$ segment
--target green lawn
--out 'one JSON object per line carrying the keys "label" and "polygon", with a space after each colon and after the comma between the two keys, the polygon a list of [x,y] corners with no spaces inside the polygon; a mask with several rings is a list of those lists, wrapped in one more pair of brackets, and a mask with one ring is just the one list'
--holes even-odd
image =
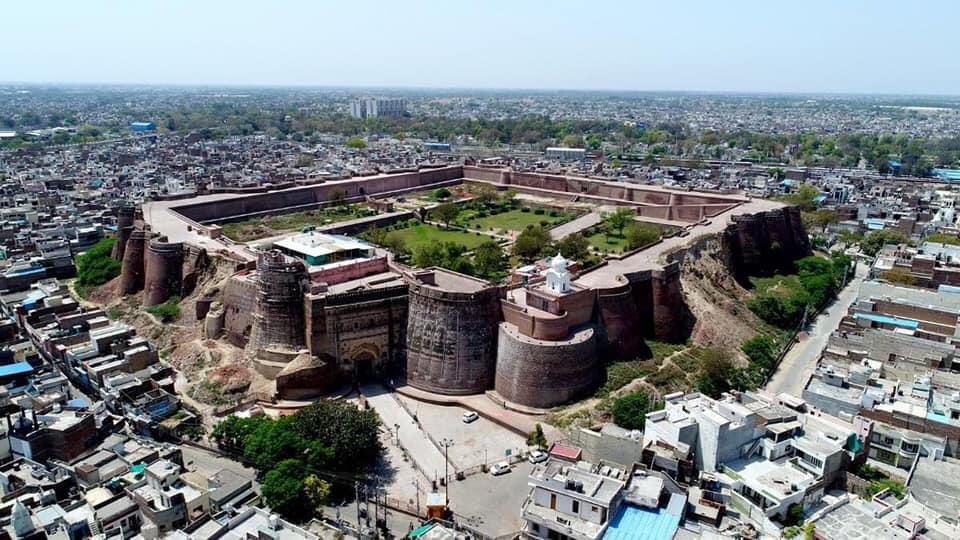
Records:
{"label": "green lawn", "polygon": [[469,249],[473,249],[485,241],[490,240],[489,236],[463,232],[456,230],[443,229],[435,226],[422,224],[389,232],[386,237],[399,237],[404,243],[407,249],[413,250],[422,245],[443,242],[453,242],[464,245]]}
{"label": "green lawn", "polygon": [[627,243],[626,238],[614,235],[609,235],[603,232],[598,232],[587,237],[589,244],[598,250],[602,252],[621,253],[626,250]]}
{"label": "green lawn", "polygon": [[548,228],[570,220],[574,216],[563,214],[553,217],[548,214],[537,215],[532,211],[524,212],[519,209],[509,210],[509,211],[480,218],[473,216],[474,212],[469,210],[462,212],[459,222],[464,226],[473,230],[494,231],[510,231],[519,232],[524,230],[530,225],[538,225],[542,222],[546,222]]}
{"label": "green lawn", "polygon": [[223,234],[235,241],[246,242],[286,232],[295,231],[311,226],[319,226],[377,214],[374,210],[354,205],[344,205],[319,209],[258,218],[222,225]]}

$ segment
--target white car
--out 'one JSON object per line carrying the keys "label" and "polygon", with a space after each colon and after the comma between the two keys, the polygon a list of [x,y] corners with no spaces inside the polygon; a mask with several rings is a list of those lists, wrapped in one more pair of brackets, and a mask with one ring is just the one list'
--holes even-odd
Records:
{"label": "white car", "polygon": [[532,450],[529,455],[528,460],[531,464],[535,464],[540,463],[546,461],[549,457],[547,453],[540,450]]}
{"label": "white car", "polygon": [[470,423],[476,421],[479,417],[478,413],[472,411],[468,411],[463,413],[462,419],[463,423]]}
{"label": "white car", "polygon": [[498,476],[506,473],[511,470],[509,463],[502,461],[494,464],[491,468],[490,473],[494,476]]}

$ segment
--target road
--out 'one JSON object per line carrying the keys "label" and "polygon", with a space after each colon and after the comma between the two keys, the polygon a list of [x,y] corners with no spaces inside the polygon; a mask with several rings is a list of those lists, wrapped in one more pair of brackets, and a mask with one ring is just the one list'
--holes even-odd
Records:
{"label": "road", "polygon": [[855,276],[838,295],[834,302],[817,317],[810,326],[806,337],[790,349],[767,385],[766,390],[775,394],[785,392],[799,397],[823,350],[826,346],[830,335],[838,326],[850,306],[857,298],[861,284],[868,273],[869,268],[865,265],[858,264],[855,271]]}
{"label": "road", "polygon": [[401,406],[395,397],[381,385],[369,384],[361,387],[361,393],[367,400],[370,406],[378,413],[384,426],[388,429],[398,434],[401,445],[405,448],[416,465],[429,480],[437,479],[445,474],[445,458],[438,448],[432,443],[414,420]]}
{"label": "road", "polygon": [[522,525],[521,506],[531,490],[528,485],[529,475],[534,466],[525,461],[514,465],[509,473],[499,476],[493,476],[489,473],[472,475],[461,481],[453,481],[450,486],[450,507],[458,516],[458,520],[489,536],[494,537],[517,532]]}

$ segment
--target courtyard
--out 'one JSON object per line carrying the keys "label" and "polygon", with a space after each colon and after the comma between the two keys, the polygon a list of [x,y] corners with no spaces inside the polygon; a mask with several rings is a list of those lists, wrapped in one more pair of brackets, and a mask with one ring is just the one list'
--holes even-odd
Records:
{"label": "courtyard", "polygon": [[488,235],[477,233],[470,233],[454,229],[448,229],[428,224],[421,224],[391,231],[386,235],[391,241],[400,240],[407,249],[412,251],[419,247],[432,244],[450,242],[462,245],[469,249],[473,249],[482,243],[491,239]]}

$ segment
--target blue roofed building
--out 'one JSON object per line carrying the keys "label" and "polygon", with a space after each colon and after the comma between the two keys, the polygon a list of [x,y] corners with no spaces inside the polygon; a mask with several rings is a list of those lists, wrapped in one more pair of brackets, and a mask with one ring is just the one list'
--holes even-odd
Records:
{"label": "blue roofed building", "polygon": [[130,124],[131,131],[135,133],[148,133],[156,131],[156,126],[153,122],[149,122],[137,121]]}
{"label": "blue roofed building", "polygon": [[931,172],[932,176],[940,180],[950,182],[960,182],[960,169],[935,168]]}

